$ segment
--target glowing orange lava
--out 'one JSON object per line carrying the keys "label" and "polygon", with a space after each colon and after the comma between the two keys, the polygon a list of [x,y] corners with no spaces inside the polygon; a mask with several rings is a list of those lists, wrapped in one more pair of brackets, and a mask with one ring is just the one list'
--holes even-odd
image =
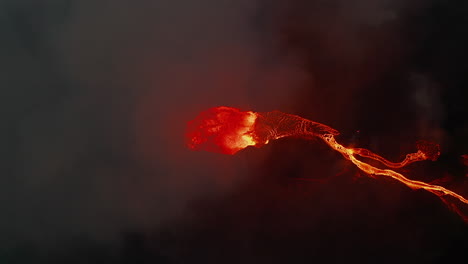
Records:
{"label": "glowing orange lava", "polygon": [[238,109],[229,107],[216,107],[201,113],[195,120],[189,122],[187,135],[188,145],[191,149],[198,150],[199,149],[227,154],[235,154],[236,152],[249,146],[257,145],[253,138],[253,131],[256,118],[256,114],[252,112],[243,112]]}
{"label": "glowing orange lava", "polygon": [[440,145],[425,141],[417,141],[418,152],[407,154],[405,159],[400,163],[391,162],[376,154],[366,149],[358,148],[347,148],[337,142],[335,136],[340,133],[332,128],[322,124],[308,120],[298,116],[275,111],[264,113],[256,113],[249,111],[241,111],[235,108],[227,107],[216,107],[203,112],[194,120],[189,122],[187,135],[188,139],[188,145],[191,149],[213,151],[228,154],[233,154],[249,146],[262,146],[272,140],[290,136],[309,138],[310,137],[318,137],[333,149],[340,153],[365,173],[372,175],[390,177],[413,189],[423,189],[436,195],[451,209],[468,222],[468,217],[464,215],[454,203],[446,199],[452,197],[464,204],[468,204],[468,200],[459,194],[440,186],[409,179],[394,170],[377,168],[356,158],[358,156],[373,159],[390,168],[400,168],[417,161],[429,160],[436,161],[440,154]]}

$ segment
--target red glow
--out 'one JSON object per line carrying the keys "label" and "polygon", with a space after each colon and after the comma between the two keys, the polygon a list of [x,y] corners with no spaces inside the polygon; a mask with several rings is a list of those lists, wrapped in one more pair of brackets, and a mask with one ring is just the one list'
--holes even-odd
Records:
{"label": "red glow", "polygon": [[215,107],[203,112],[194,120],[189,122],[187,135],[188,145],[192,150],[204,150],[228,154],[234,154],[238,151],[245,148],[256,144],[252,137],[253,128],[256,118],[256,114],[252,112],[243,112],[238,109],[229,107]]}
{"label": "red glow", "polygon": [[468,155],[466,154],[461,156],[462,157],[462,161],[465,166],[468,166]]}
{"label": "red glow", "polygon": [[293,115],[275,111],[265,113],[243,112],[236,108],[224,107],[216,107],[203,112],[194,120],[189,123],[188,142],[189,148],[233,154],[249,146],[260,146],[267,143],[271,140],[289,136],[304,137],[304,138],[317,137],[321,139],[333,149],[340,153],[365,173],[372,175],[389,177],[398,181],[413,189],[423,189],[436,195],[451,209],[468,222],[468,217],[462,214],[456,204],[446,199],[449,197],[454,198],[467,206],[468,200],[461,195],[441,186],[409,179],[403,175],[391,169],[380,169],[358,159],[357,156],[373,159],[390,168],[401,168],[414,162],[428,160],[436,161],[440,154],[440,148],[438,144],[426,141],[418,141],[416,145],[418,152],[407,154],[405,159],[399,163],[391,162],[367,149],[357,148],[347,148],[337,142],[335,137],[339,132],[328,126]]}

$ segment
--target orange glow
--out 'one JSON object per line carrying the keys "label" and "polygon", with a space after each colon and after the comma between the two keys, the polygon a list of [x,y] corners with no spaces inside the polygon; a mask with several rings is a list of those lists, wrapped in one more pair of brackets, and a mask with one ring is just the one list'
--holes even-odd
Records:
{"label": "orange glow", "polygon": [[[440,197],[443,202],[450,208],[460,215],[467,223],[468,221],[468,217],[463,215],[454,204],[447,201],[443,196],[450,196],[457,199],[464,204],[468,204],[468,200],[462,196],[456,193],[441,186],[429,184],[421,181],[410,180],[399,173],[389,169],[381,169],[377,168],[359,160],[354,156],[353,149],[347,148],[336,142],[336,141],[333,135],[328,134],[321,137],[330,147],[339,152],[347,159],[351,161],[354,164],[360,169],[370,175],[387,176],[399,181],[409,187],[413,189],[423,189],[432,193]],[[377,160],[383,159],[383,158],[375,154],[373,154]],[[417,159],[421,158],[418,154]],[[406,160],[408,159],[408,155]]]}
{"label": "orange glow", "polygon": [[238,151],[247,147],[256,145],[253,134],[254,125],[257,117],[255,113],[251,112],[243,112],[238,109],[229,107],[215,107],[203,112],[194,120],[189,122],[187,135],[188,145],[192,150],[204,150],[228,154],[234,154]]}
{"label": "orange glow", "polygon": [[440,155],[440,145],[430,142],[421,140],[417,142],[417,146],[418,150],[416,153],[411,153],[406,155],[405,159],[401,162],[397,163],[389,161],[382,157],[374,153],[369,150],[360,148],[352,148],[350,154],[354,154],[358,155],[362,157],[373,159],[380,162],[386,166],[392,168],[401,168],[414,162],[426,160],[430,160],[434,161],[437,160]]}
{"label": "orange glow", "polygon": [[328,126],[293,115],[275,111],[265,113],[243,112],[236,108],[224,107],[217,107],[201,113],[194,121],[189,122],[188,144],[191,149],[200,149],[228,154],[233,154],[249,146],[261,146],[272,140],[288,136],[308,138],[317,137],[321,139],[329,146],[340,153],[365,173],[372,175],[389,177],[398,181],[413,189],[423,189],[436,195],[452,210],[458,214],[468,223],[468,217],[462,214],[458,207],[446,198],[452,197],[467,206],[468,200],[461,195],[444,187],[410,179],[392,169],[381,169],[373,166],[356,158],[358,156],[373,159],[390,168],[401,168],[414,162],[428,160],[436,161],[440,154],[440,148],[438,144],[425,141],[417,141],[418,152],[407,154],[405,159],[400,163],[391,162],[367,149],[357,148],[347,148],[337,142],[335,137],[339,132]]}

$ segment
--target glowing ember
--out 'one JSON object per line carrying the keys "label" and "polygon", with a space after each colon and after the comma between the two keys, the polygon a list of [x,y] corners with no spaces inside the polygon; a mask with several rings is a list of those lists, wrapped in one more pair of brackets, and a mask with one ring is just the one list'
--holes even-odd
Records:
{"label": "glowing ember", "polygon": [[408,179],[398,172],[388,169],[379,169],[356,158],[358,156],[372,159],[380,162],[390,168],[400,168],[417,161],[429,160],[436,161],[440,154],[440,149],[439,145],[426,141],[417,141],[418,152],[407,154],[405,159],[400,163],[391,162],[376,154],[366,149],[358,148],[347,148],[337,142],[334,137],[340,133],[332,128],[322,124],[308,120],[298,116],[275,111],[265,113],[243,112],[238,109],[229,107],[216,107],[201,113],[195,120],[189,122],[187,137],[189,147],[195,150],[203,150],[219,152],[227,154],[233,154],[249,146],[262,146],[272,140],[288,136],[303,137],[318,137],[333,149],[339,152],[346,158],[367,174],[391,177],[413,189],[423,189],[436,195],[451,209],[468,222],[468,217],[464,216],[455,204],[446,199],[452,197],[464,204],[468,204],[468,200],[462,196],[441,186]]}

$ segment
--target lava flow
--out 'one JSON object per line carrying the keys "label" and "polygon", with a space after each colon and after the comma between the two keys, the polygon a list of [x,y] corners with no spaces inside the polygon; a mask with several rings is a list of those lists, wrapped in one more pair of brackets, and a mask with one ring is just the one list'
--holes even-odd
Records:
{"label": "lava flow", "polygon": [[461,216],[468,223],[468,217],[463,214],[454,203],[446,198],[454,198],[464,204],[468,205],[468,200],[461,195],[456,193],[441,186],[409,179],[403,175],[391,169],[380,169],[356,158],[358,156],[375,160],[390,168],[401,168],[411,163],[426,160],[436,161],[440,154],[439,145],[425,141],[417,141],[418,152],[407,154],[405,159],[400,163],[391,162],[380,156],[366,149],[358,148],[347,148],[337,142],[335,136],[339,135],[338,131],[325,125],[305,119],[299,116],[284,113],[277,111],[262,113],[257,113],[250,111],[243,111],[230,107],[216,107],[203,112],[194,120],[189,122],[187,137],[189,147],[194,150],[204,150],[229,154],[233,154],[249,146],[261,147],[270,141],[284,137],[290,136],[307,138],[318,137],[333,149],[340,153],[365,173],[372,175],[390,177],[413,189],[423,189],[436,195],[452,210]]}

